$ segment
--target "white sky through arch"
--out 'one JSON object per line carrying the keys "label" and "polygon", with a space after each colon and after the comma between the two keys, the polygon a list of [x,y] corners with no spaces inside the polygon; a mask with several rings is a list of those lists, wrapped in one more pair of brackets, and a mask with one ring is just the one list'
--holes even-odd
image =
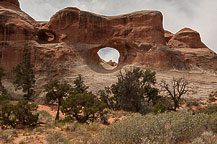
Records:
{"label": "white sky through arch", "polygon": [[107,62],[111,60],[114,62],[118,63],[118,60],[120,56],[120,54],[116,49],[108,47],[104,48],[103,48],[98,51],[98,54],[100,58]]}

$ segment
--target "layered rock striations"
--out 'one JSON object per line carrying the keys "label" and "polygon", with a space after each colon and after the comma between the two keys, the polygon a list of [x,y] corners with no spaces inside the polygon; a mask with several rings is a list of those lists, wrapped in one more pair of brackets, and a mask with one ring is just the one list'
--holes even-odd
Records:
{"label": "layered rock striations", "polygon": [[114,16],[107,16],[99,15],[77,9],[72,7],[61,10],[52,17],[49,22],[37,22],[19,8],[19,4],[17,0],[5,1],[0,1],[0,66],[6,69],[7,73],[22,60],[23,50],[25,47],[31,51],[32,61],[36,66],[36,71],[40,73],[46,73],[49,75],[64,75],[68,69],[81,65],[86,65],[90,68],[98,72],[105,71],[100,65],[101,60],[97,53],[99,49],[106,47],[111,47],[117,49],[120,54],[119,62],[117,68],[127,64],[136,64],[163,70],[173,69],[184,70],[189,70],[197,68],[207,70],[217,71],[217,55],[209,49],[206,45],[202,43],[199,33],[186,27],[175,34],[164,30],[162,22],[163,17],[160,11],[140,11],[124,15]]}

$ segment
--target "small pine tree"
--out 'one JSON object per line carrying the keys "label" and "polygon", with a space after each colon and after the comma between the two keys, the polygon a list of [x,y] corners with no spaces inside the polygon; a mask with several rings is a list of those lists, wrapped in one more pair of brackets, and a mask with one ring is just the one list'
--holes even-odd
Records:
{"label": "small pine tree", "polygon": [[81,75],[77,75],[79,76],[75,78],[77,79],[74,80],[75,87],[74,92],[77,93],[83,93],[87,92],[87,90],[89,87],[85,85],[83,79]]}
{"label": "small pine tree", "polygon": [[75,118],[78,122],[83,123],[87,122],[89,120],[94,121],[98,116],[102,116],[104,108],[105,108],[105,103],[104,103],[98,99],[96,95],[92,94],[92,92],[87,92],[88,86],[86,86],[81,75],[79,75],[74,81],[75,86],[73,88],[70,92],[69,96],[65,99],[63,101],[61,110],[64,115],[68,118],[70,119],[74,119]]}
{"label": "small pine tree", "polygon": [[87,120],[89,120],[93,121],[98,117],[102,115],[104,113],[102,113],[105,107],[105,104],[99,100],[98,99],[94,94],[90,93],[77,93],[79,94],[71,95],[64,100],[63,102],[61,111],[67,118],[71,119],[75,118],[78,122],[83,123],[87,122]]}
{"label": "small pine tree", "polygon": [[59,119],[59,115],[60,107],[62,104],[62,102],[63,98],[68,96],[71,89],[71,86],[65,82],[64,83],[60,83],[58,80],[54,80],[50,82],[46,85],[45,86],[45,91],[47,92],[46,97],[46,101],[47,103],[52,102],[56,102],[58,103],[58,107],[56,116],[55,120],[58,121]]}
{"label": "small pine tree", "polygon": [[15,75],[15,79],[13,83],[17,89],[23,89],[23,92],[27,94],[24,95],[25,100],[31,100],[31,98],[34,93],[35,77],[33,67],[34,69],[34,65],[31,62],[31,55],[29,50],[28,49],[24,49],[24,52],[23,61],[15,67],[12,71]]}
{"label": "small pine tree", "polygon": [[37,106],[34,104],[29,104],[28,101],[22,100],[23,101],[19,101],[17,105],[7,104],[3,105],[2,109],[1,120],[1,124],[2,128],[6,128],[11,127],[15,128],[19,127],[28,126],[26,127],[31,127],[36,125],[38,120],[38,114],[34,114],[31,112],[37,109]]}

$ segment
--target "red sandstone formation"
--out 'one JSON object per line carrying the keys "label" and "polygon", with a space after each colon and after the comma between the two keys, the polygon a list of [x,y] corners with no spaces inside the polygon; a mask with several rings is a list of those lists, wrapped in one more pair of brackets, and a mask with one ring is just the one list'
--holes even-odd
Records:
{"label": "red sandstone formation", "polygon": [[48,24],[48,29],[57,32],[55,33],[59,36],[57,40],[62,41],[73,44],[79,43],[98,44],[106,44],[114,40],[129,40],[140,43],[144,41],[151,43],[156,43],[165,44],[164,36],[164,32],[163,28],[162,23],[163,18],[161,13],[157,11],[145,11],[135,12],[130,14],[110,17],[106,16],[98,15],[88,12],[80,10],[76,8],[66,8],[56,13],[51,19]]}
{"label": "red sandstone formation", "polygon": [[166,30],[165,29],[164,36],[167,43],[168,43],[170,39],[175,35],[170,32]]}
{"label": "red sandstone formation", "polygon": [[66,70],[79,65],[87,65],[91,68],[99,72],[103,69],[100,65],[101,60],[97,54],[98,50],[105,47],[111,47],[117,49],[120,54],[118,67],[123,65],[136,63],[142,65],[153,68],[165,70],[171,69],[186,70],[190,70],[196,67],[205,70],[217,70],[217,55],[205,46],[201,41],[199,33],[187,28],[183,29],[174,35],[168,31],[164,31],[162,23],[163,17],[159,11],[141,11],[119,16],[103,16],[80,10],[76,8],[66,8],[56,13],[48,23],[44,22],[37,22],[19,8],[19,4],[17,0],[0,1],[0,15],[1,19],[0,24],[0,66],[6,69],[7,73],[22,60],[22,53],[24,48],[30,49],[32,56],[32,60],[36,65],[36,70],[40,73],[46,73],[51,76],[51,74],[55,75],[67,73]]}
{"label": "red sandstone formation", "polygon": [[11,6],[15,7],[20,8],[20,6],[18,0],[0,0],[0,3],[2,7],[3,5],[6,6]]}
{"label": "red sandstone formation", "polygon": [[110,61],[106,62],[108,64],[113,67],[116,67],[118,64],[117,63],[112,61],[111,59]]}
{"label": "red sandstone formation", "polygon": [[200,34],[197,32],[189,28],[185,28],[183,29],[178,32],[169,40],[168,45],[173,48],[207,48],[207,46],[201,41]]}

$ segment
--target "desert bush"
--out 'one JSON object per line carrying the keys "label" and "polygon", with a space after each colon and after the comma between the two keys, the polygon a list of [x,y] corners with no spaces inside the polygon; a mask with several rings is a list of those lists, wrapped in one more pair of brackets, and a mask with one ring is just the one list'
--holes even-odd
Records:
{"label": "desert bush", "polygon": [[73,119],[75,118],[78,122],[83,123],[87,122],[87,120],[89,120],[94,121],[95,119],[103,114],[103,111],[105,107],[105,104],[99,100],[98,99],[94,94],[90,93],[77,93],[79,94],[72,95],[67,98],[63,101],[61,112],[68,118]]}
{"label": "desert bush", "polygon": [[16,130],[14,129],[6,129],[8,130],[4,130],[0,135],[0,143],[2,139],[3,144],[4,143],[11,143],[9,142],[13,141],[14,137],[16,137],[18,135]]}
{"label": "desert bush", "polygon": [[74,123],[66,123],[63,127],[64,130],[70,132],[74,132],[78,127],[78,123],[76,122],[72,122]]}
{"label": "desert bush", "polygon": [[38,112],[39,116],[40,117],[38,117],[40,121],[51,122],[52,120],[52,115],[46,111],[44,110]]}
{"label": "desert bush", "polygon": [[164,103],[160,101],[153,107],[153,112],[156,114],[165,112],[166,111],[166,107]]}
{"label": "desert bush", "polygon": [[70,144],[69,140],[65,137],[64,137],[62,133],[58,132],[50,132],[52,133],[48,134],[47,139],[47,144]]}
{"label": "desert bush", "polygon": [[144,141],[152,143],[176,143],[185,140],[189,140],[196,137],[202,133],[207,130],[207,125],[209,118],[209,116],[205,114],[200,114],[192,115],[191,113],[173,112],[166,113],[155,115],[149,114],[145,116],[137,116],[125,119],[117,122],[109,126],[107,129],[103,130],[92,139],[92,143],[98,143],[102,144],[113,143],[133,144],[134,143],[136,144],[144,142]]}
{"label": "desert bush", "polygon": [[215,134],[211,132],[206,131],[199,137],[195,138],[192,142],[192,144],[217,144],[217,140]]}
{"label": "desert bush", "polygon": [[7,104],[2,107],[1,122],[2,129],[3,128],[13,127],[14,128],[26,126],[29,127],[34,126],[37,124],[38,118],[38,114],[33,114],[32,111],[37,109],[37,106],[34,104],[29,104],[28,101],[19,101],[17,105]]}
{"label": "desert bush", "polygon": [[197,111],[197,112],[202,113],[210,114],[217,113],[217,104],[209,104],[208,106],[204,107],[200,107]]}
{"label": "desert bush", "polygon": [[208,124],[207,125],[209,129],[210,130],[214,132],[215,133],[217,133],[217,117],[216,113],[212,114],[211,113]]}
{"label": "desert bush", "polygon": [[4,94],[0,95],[0,105],[4,104],[9,102],[9,98],[8,95]]}

